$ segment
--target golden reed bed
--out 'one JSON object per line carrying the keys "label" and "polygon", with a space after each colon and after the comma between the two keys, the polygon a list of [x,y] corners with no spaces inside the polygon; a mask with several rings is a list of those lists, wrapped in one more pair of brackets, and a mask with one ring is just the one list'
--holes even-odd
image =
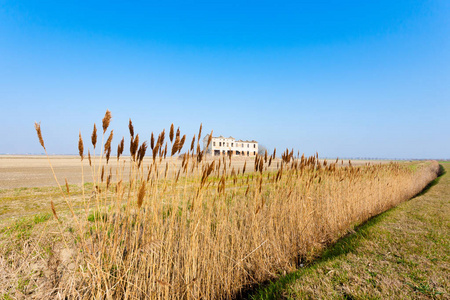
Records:
{"label": "golden reed bed", "polygon": [[[182,156],[182,165],[162,161],[166,157],[181,153],[187,138],[171,126],[167,140],[164,131],[157,136],[152,133],[150,141],[141,143],[130,120],[130,158],[122,160],[121,155],[125,147],[123,138],[118,144],[117,156],[112,157],[113,131],[108,132],[111,116],[108,110],[102,122],[102,143],[98,144],[95,124],[87,154],[81,134],[79,140],[80,164],[89,164],[89,174],[83,174],[94,180],[92,190],[83,190],[83,209],[75,209],[72,204],[69,187],[62,183],[61,194],[65,197],[70,216],[62,219],[52,205],[54,218],[59,218],[59,226],[65,247],[76,249],[70,268],[61,268],[59,279],[53,283],[53,294],[77,298],[116,299],[219,299],[235,297],[247,286],[275,277],[281,272],[294,270],[300,260],[314,257],[323,247],[339,238],[354,226],[414,196],[436,177],[439,169],[437,162],[428,162],[411,165],[395,163],[355,167],[351,165],[343,166],[341,161],[319,161],[317,156],[306,158],[287,150],[276,160],[276,153],[257,156],[252,165],[254,172],[248,173],[248,165],[235,169],[231,164],[232,157],[224,157],[219,160],[205,160],[205,153],[200,149],[201,131],[186,145],[189,149]],[[41,145],[45,148],[40,125],[35,125]],[[116,159],[121,167],[110,170],[109,162]],[[148,152],[152,159],[148,162],[143,161]],[[93,157],[95,151],[105,157]],[[71,234],[64,233],[69,226]],[[126,182],[121,174],[127,174]]]}

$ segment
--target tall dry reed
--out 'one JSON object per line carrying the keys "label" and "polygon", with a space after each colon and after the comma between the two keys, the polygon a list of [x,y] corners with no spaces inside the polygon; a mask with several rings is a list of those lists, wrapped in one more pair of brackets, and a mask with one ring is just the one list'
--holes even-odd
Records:
{"label": "tall dry reed", "polygon": [[[247,160],[242,169],[231,165],[232,157],[223,157],[219,160],[207,159],[200,146],[201,129],[185,153],[179,156],[181,164],[176,164],[168,157],[181,153],[185,139],[171,124],[169,132],[169,142],[165,141],[165,130],[155,139],[152,132],[150,140],[150,160],[144,160],[148,142],[140,143],[130,119],[130,157],[120,157],[124,147],[123,139],[118,143],[117,164],[114,176],[109,161],[113,136],[112,131],[99,153],[106,158],[88,155],[94,190],[83,192],[85,207],[73,213],[70,221],[79,225],[73,234],[73,245],[77,250],[77,269],[69,279],[60,284],[60,291],[72,297],[130,299],[140,298],[163,299],[220,299],[234,297],[248,285],[272,278],[281,272],[293,270],[301,259],[312,257],[323,247],[339,238],[355,225],[412,197],[436,177],[439,167],[436,162],[422,163],[414,170],[406,165],[395,163],[354,167],[337,160],[333,162],[320,161],[318,155],[310,157],[294,156],[294,151],[286,150],[279,159],[274,154],[258,156],[253,160],[254,170],[249,173]],[[103,120],[103,141],[112,116],[108,111]],[[93,152],[97,142],[96,125],[91,137]],[[80,134],[79,153],[83,164],[84,148]],[[40,125],[36,124],[39,141],[44,146]],[[69,194],[67,204],[72,210]],[[131,176],[125,176],[126,170],[130,171]],[[52,205],[53,215],[58,216]]]}

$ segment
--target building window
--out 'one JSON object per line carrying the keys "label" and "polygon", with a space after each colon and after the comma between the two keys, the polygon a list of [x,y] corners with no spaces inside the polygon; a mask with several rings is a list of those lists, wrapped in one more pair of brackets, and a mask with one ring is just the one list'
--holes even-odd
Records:
{"label": "building window", "polygon": [[247,156],[249,156],[249,151],[247,151]]}
{"label": "building window", "polygon": [[233,143],[231,143],[231,147],[233,147]]}
{"label": "building window", "polygon": [[219,142],[219,146],[221,146],[221,144],[223,143]]}
{"label": "building window", "polygon": [[213,146],[215,146],[215,142],[213,142]]}
{"label": "building window", "polygon": [[249,144],[247,144],[247,148],[249,148]]}
{"label": "building window", "polygon": [[254,150],[253,153],[254,156],[256,154]]}
{"label": "building window", "polygon": [[256,144],[252,144],[254,145],[254,148],[256,148]]}

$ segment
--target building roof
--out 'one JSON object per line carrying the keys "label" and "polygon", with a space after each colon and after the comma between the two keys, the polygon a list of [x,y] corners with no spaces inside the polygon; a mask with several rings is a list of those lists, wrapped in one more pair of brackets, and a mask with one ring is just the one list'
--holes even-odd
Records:
{"label": "building roof", "polygon": [[[216,137],[213,136],[212,138],[215,139],[219,139],[217,138],[224,139],[231,139],[235,140],[235,142],[253,143],[258,143],[257,141],[253,140],[236,140],[231,136],[227,138],[221,135]],[[204,139],[205,140],[207,140],[209,136],[209,134],[207,134]]]}
{"label": "building roof", "polygon": [[257,141],[253,140],[249,141],[251,140],[238,140],[235,142],[242,142],[253,143],[257,143]]}
{"label": "building roof", "polygon": [[230,139],[235,139],[231,136],[227,138],[221,135],[217,137],[212,136],[214,137],[211,138],[215,138]]}

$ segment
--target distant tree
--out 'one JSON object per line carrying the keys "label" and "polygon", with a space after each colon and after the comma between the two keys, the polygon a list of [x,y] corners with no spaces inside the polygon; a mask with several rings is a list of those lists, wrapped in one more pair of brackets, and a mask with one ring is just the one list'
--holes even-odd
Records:
{"label": "distant tree", "polygon": [[258,154],[260,155],[264,155],[266,150],[268,149],[263,145],[259,144],[258,147]]}

